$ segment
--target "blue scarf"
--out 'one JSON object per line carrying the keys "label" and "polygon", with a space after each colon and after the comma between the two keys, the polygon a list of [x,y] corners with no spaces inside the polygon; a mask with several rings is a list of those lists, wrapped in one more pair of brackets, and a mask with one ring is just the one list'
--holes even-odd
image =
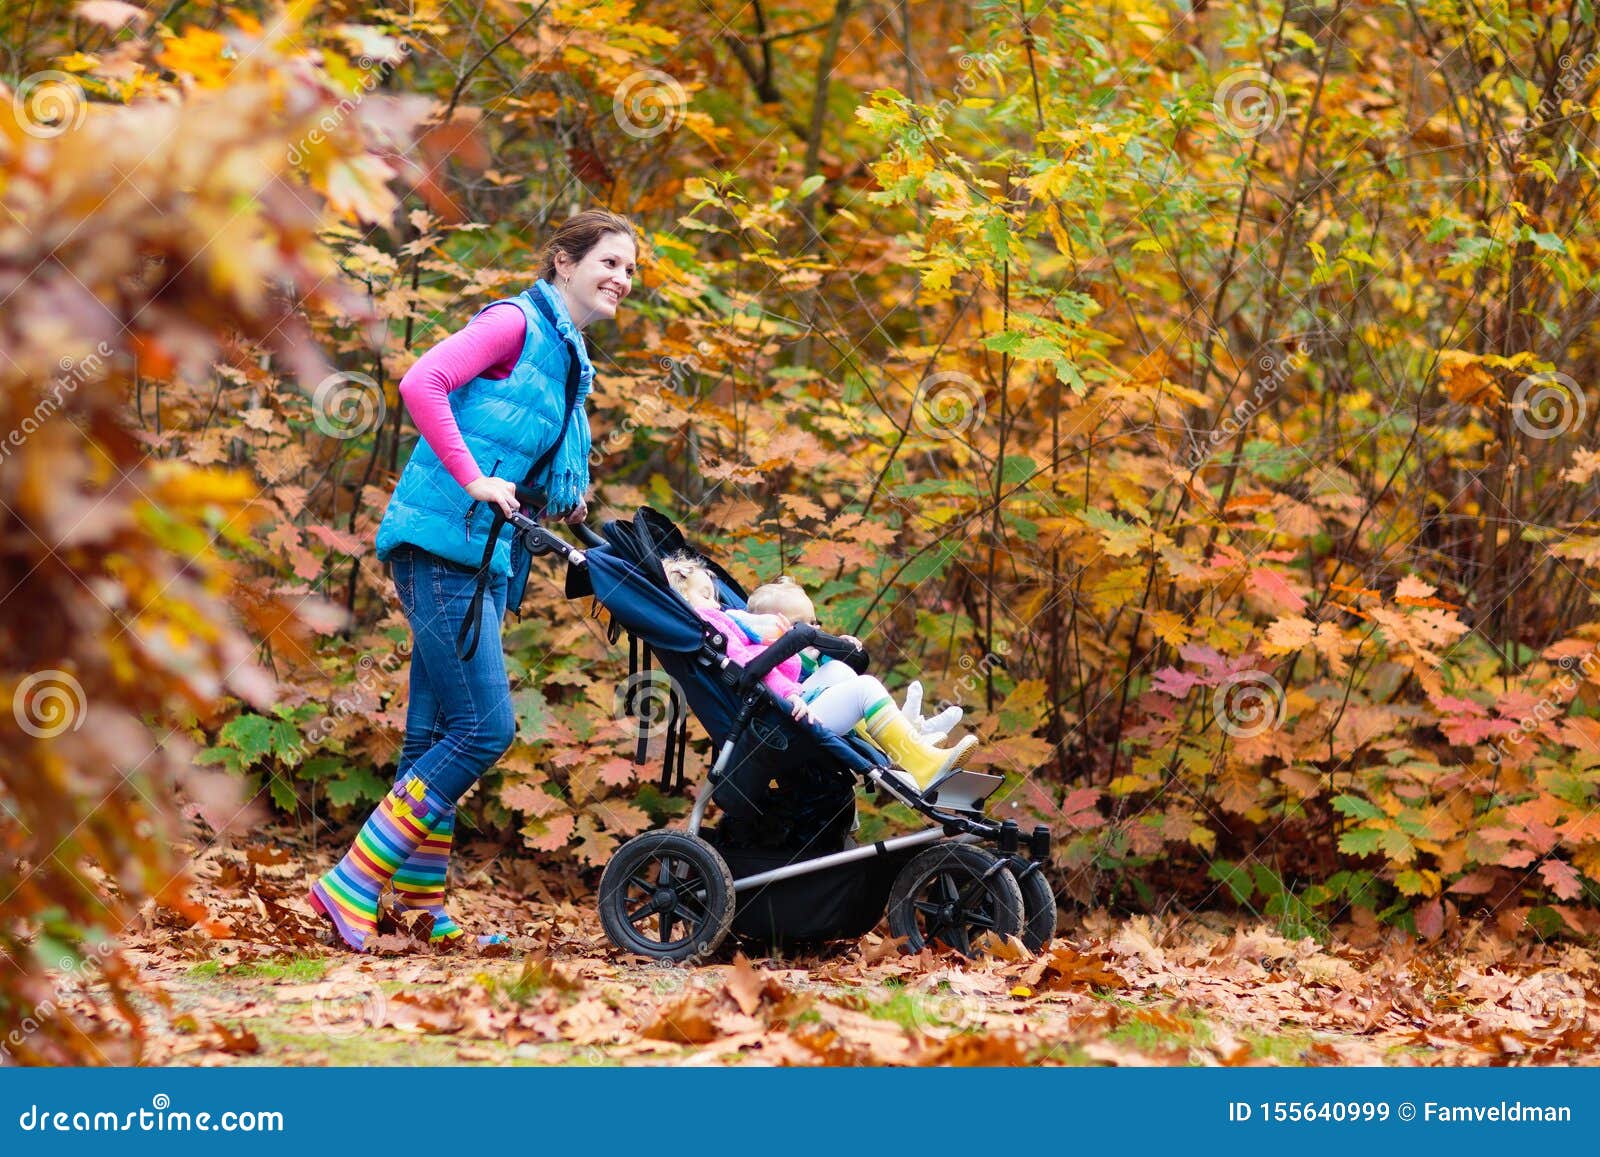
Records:
{"label": "blue scarf", "polygon": [[571,319],[562,294],[544,280],[539,278],[527,292],[531,300],[551,323],[578,363],[579,379],[572,418],[543,478],[535,480],[544,489],[548,511],[557,517],[573,511],[585,497],[589,483],[589,457],[591,450],[591,435],[584,404],[591,390],[595,372],[582,335]]}

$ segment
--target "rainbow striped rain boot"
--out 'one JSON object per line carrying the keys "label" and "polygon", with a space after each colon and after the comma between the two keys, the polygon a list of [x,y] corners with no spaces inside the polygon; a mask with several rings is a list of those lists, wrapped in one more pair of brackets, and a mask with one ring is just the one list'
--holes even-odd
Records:
{"label": "rainbow striped rain boot", "polygon": [[309,902],[316,912],[330,920],[340,937],[353,949],[361,952],[376,933],[379,896],[383,886],[423,843],[434,825],[453,808],[413,774],[406,777],[384,797],[357,835],[353,845],[340,862],[310,887]]}
{"label": "rainbow striped rain boot", "polygon": [[[393,887],[398,905],[409,910],[426,910],[433,918],[430,943],[461,940],[464,932],[444,907],[448,866],[452,849],[456,815],[453,808],[436,824],[423,841],[393,876]],[[507,939],[502,933],[479,935],[476,942],[481,946],[503,943]]]}

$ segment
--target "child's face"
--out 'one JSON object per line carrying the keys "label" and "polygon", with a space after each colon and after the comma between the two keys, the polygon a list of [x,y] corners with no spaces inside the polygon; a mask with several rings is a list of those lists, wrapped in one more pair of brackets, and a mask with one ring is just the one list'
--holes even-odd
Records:
{"label": "child's face", "polygon": [[719,601],[716,594],[715,586],[710,576],[702,570],[694,570],[688,576],[689,600],[697,606],[717,606]]}
{"label": "child's face", "polygon": [[707,571],[697,567],[686,567],[668,573],[671,584],[694,608],[719,606],[714,583]]}

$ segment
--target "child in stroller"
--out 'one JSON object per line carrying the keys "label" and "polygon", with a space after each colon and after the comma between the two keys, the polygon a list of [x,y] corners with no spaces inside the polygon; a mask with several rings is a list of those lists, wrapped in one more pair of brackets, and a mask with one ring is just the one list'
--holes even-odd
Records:
{"label": "child in stroller", "polygon": [[[970,735],[948,749],[929,741],[894,702],[881,682],[873,676],[855,673],[841,662],[822,663],[803,683],[800,656],[793,656],[778,663],[762,682],[789,705],[796,721],[817,723],[838,736],[853,731],[893,758],[899,767],[890,771],[921,792],[950,771],[963,765],[979,741]],[[767,645],[750,641],[742,626],[728,615],[717,596],[715,579],[709,570],[690,554],[675,554],[662,561],[669,582],[701,618],[726,634],[728,656],[743,665],[763,652]]]}
{"label": "child in stroller", "polygon": [[[729,608],[726,612],[745,632],[752,642],[773,643],[792,623],[822,628],[812,600],[795,580],[786,575],[750,591],[744,612]],[[932,717],[924,718],[921,713],[922,684],[915,679],[907,688],[901,711],[928,741],[936,744],[961,722],[964,712],[960,705],[952,705]],[[846,664],[809,648],[800,654],[802,683],[823,688],[853,673]],[[859,647],[861,641],[848,633],[838,637]],[[812,684],[814,675],[822,682]]]}

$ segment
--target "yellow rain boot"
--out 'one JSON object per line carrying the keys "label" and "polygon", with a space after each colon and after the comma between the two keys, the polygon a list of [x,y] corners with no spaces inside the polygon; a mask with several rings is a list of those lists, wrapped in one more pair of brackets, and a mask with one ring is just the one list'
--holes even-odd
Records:
{"label": "yellow rain boot", "polygon": [[911,721],[907,719],[890,699],[885,698],[870,708],[855,730],[888,755],[906,774],[919,790],[925,790],[946,772],[963,765],[979,741],[973,736],[967,736],[952,748],[941,748],[925,740]]}

